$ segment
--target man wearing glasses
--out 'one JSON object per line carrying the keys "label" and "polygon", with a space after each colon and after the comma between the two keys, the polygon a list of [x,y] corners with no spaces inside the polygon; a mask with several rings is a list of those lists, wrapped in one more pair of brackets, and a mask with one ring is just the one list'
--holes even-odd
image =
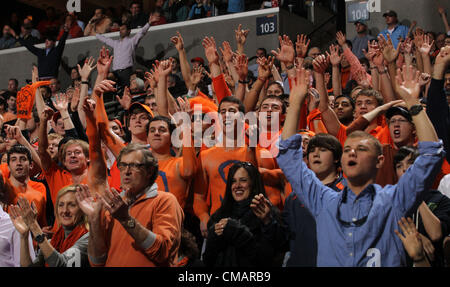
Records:
{"label": "man wearing glasses", "polygon": [[177,254],[181,239],[181,230],[184,214],[174,195],[168,192],[160,192],[154,181],[158,175],[158,163],[149,150],[145,145],[131,143],[120,152],[117,165],[120,171],[122,187],[121,195],[114,189],[107,191],[95,198],[85,186],[81,187],[77,193],[77,199],[83,211],[88,217],[90,232],[88,251],[89,259],[92,266],[119,267],[168,267],[173,266],[177,259]]}
{"label": "man wearing glasses", "polygon": [[388,185],[383,188],[375,183],[376,175],[384,160],[381,144],[373,136],[361,131],[354,132],[348,136],[344,144],[341,160],[342,169],[347,178],[347,184],[341,193],[337,193],[328,187],[324,186],[311,170],[307,168],[302,159],[301,136],[296,134],[301,106],[307,92],[308,75],[303,68],[297,72],[297,76],[291,80],[292,86],[290,97],[290,107],[288,111],[280,143],[280,152],[277,159],[279,165],[290,182],[295,193],[316,219],[318,247],[317,266],[352,266],[369,267],[406,266],[406,257],[402,243],[395,235],[394,231],[399,229],[398,222],[409,210],[417,208],[417,199],[430,188],[442,162],[443,154],[443,146],[436,133],[419,100],[420,88],[419,79],[414,68],[410,67],[399,73],[397,80],[397,92],[404,100],[414,123],[418,139],[420,155],[415,162],[404,174],[397,185]]}

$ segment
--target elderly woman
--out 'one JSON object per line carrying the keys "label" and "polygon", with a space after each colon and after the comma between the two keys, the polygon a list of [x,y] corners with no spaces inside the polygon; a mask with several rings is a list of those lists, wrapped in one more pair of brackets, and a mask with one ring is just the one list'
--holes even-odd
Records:
{"label": "elderly woman", "polygon": [[[30,203],[24,198],[19,198],[17,206],[12,206],[10,210],[10,215],[15,227],[21,235],[21,253],[20,263],[21,267],[32,266],[65,267],[85,267],[89,266],[87,253],[89,233],[86,227],[86,218],[79,206],[75,194],[78,189],[85,189],[88,187],[77,185],[71,185],[61,189],[58,193],[55,206],[55,214],[57,221],[60,225],[58,229],[49,241],[36,220],[36,211],[33,203],[30,207]],[[28,239],[27,235],[30,230],[40,249],[37,258],[33,261],[27,252],[22,247],[28,245]]]}
{"label": "elderly woman", "polygon": [[237,162],[230,169],[228,175],[225,195],[221,206],[211,217],[208,223],[208,235],[203,259],[206,266],[227,267],[243,266],[247,267],[281,265],[275,262],[279,255],[276,244],[281,241],[284,229],[280,224],[279,213],[266,197],[264,186],[258,169],[248,162]]}

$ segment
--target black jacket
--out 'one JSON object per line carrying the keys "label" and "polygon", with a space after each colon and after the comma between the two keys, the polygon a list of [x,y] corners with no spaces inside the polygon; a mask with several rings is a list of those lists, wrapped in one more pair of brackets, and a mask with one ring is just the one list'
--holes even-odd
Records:
{"label": "black jacket", "polygon": [[66,40],[68,36],[68,32],[64,32],[64,33],[56,46],[51,49],[46,56],[46,48],[37,48],[29,42],[24,40],[20,38],[18,40],[22,46],[26,47],[29,51],[38,57],[38,66],[39,78],[50,77],[58,78],[58,72]]}
{"label": "black jacket", "polygon": [[203,260],[206,266],[213,267],[269,267],[274,265],[274,260],[278,259],[277,243],[277,239],[283,232],[282,228],[274,218],[269,226],[264,226],[260,220],[253,213],[249,207],[248,210],[241,218],[229,218],[222,235],[218,237],[214,230],[214,226],[221,218],[217,220],[212,219],[208,224],[208,236],[205,251],[203,255]]}

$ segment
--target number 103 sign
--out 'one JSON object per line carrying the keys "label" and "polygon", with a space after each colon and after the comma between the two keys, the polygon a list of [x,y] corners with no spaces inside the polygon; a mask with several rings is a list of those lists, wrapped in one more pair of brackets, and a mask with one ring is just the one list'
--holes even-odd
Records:
{"label": "number 103 sign", "polygon": [[260,17],[256,18],[257,34],[257,36],[275,33],[277,33],[277,15],[266,15],[268,16]]}

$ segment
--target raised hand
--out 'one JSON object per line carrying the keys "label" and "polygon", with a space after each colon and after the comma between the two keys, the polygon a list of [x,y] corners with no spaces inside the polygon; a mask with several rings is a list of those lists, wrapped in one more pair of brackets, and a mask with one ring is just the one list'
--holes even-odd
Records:
{"label": "raised hand", "polygon": [[233,58],[233,52],[229,43],[230,42],[225,41],[222,43],[223,49],[220,46],[219,48],[223,56],[223,59],[225,63],[232,62]]}
{"label": "raised hand", "polygon": [[379,45],[382,51],[383,56],[385,60],[389,63],[394,63],[397,58],[399,53],[399,49],[401,42],[398,43],[397,48],[393,47],[392,41],[389,34],[387,35],[388,39],[387,42],[383,35],[379,35],[378,38]]}
{"label": "raised hand", "polygon": [[270,56],[268,58],[262,57],[261,57],[257,60],[258,66],[258,77],[266,79],[271,75],[271,68],[274,62],[275,58],[274,58]]}
{"label": "raised hand", "polygon": [[279,38],[280,48],[277,48],[277,51],[273,50],[271,52],[279,61],[284,63],[286,65],[295,63],[294,62],[295,56],[295,52],[292,41],[291,41],[287,35],[282,35],[284,36],[279,36]]}
{"label": "raised hand", "polygon": [[245,81],[247,79],[248,71],[248,59],[246,55],[244,54],[242,54],[235,58],[234,65],[236,71],[239,77],[240,82],[241,81]]}
{"label": "raised hand", "polygon": [[93,122],[95,122],[95,108],[96,104],[94,100],[87,98],[84,101],[82,108],[87,118],[88,118]]}
{"label": "raised hand", "polygon": [[101,50],[100,49],[100,54],[98,59],[97,62],[97,68],[98,74],[102,75],[105,79],[106,78],[110,68],[113,58],[113,56],[110,56],[109,51],[108,49],[107,49],[103,46]]}
{"label": "raised hand", "polygon": [[193,85],[197,86],[199,82],[203,79],[204,75],[204,68],[201,66],[197,66],[191,70],[191,74],[190,76],[191,82]]}
{"label": "raised hand", "polygon": [[313,68],[315,72],[323,75],[328,67],[328,58],[324,55],[323,54],[318,56],[313,60]]}
{"label": "raised hand", "polygon": [[29,227],[36,221],[37,217],[37,209],[33,201],[31,205],[30,205],[29,201],[25,198],[23,197],[19,197],[18,200],[18,204],[19,210],[18,208],[19,213],[23,220],[25,224]]}
{"label": "raised hand", "polygon": [[69,102],[69,100],[66,94],[64,93],[60,93],[60,94],[55,96],[55,100],[53,100],[53,104],[56,109],[61,112],[63,111],[67,111]]}
{"label": "raised hand", "polygon": [[326,52],[328,57],[330,61],[333,66],[338,66],[340,63],[342,59],[342,55],[339,54],[339,46],[335,45],[330,45],[330,53]]}
{"label": "raised hand", "polygon": [[78,204],[80,208],[83,212],[85,214],[91,219],[99,216],[102,208],[102,202],[99,197],[100,196],[94,196],[91,194],[88,186],[84,184],[82,184],[77,187],[77,189],[76,193],[75,193]]}
{"label": "raised hand", "polygon": [[419,79],[419,84],[421,87],[427,85],[431,80],[431,75],[427,73],[421,73]]}
{"label": "raised hand", "polygon": [[171,75],[172,69],[172,62],[169,58],[168,60],[165,60],[161,61],[158,67],[158,71],[160,79],[161,78],[166,78],[170,73]]}
{"label": "raised hand", "polygon": [[301,35],[297,35],[297,40],[295,46],[295,48],[297,56],[298,57],[304,58],[306,56],[310,42],[310,38],[309,40],[306,35],[302,34]]}
{"label": "raised hand", "polygon": [[179,31],[177,31],[177,36],[175,36],[171,37],[171,41],[174,45],[178,52],[184,49],[184,42],[182,37]]}
{"label": "raised hand", "polygon": [[113,188],[112,187],[110,192],[106,191],[101,197],[102,202],[104,207],[110,212],[111,216],[119,221],[123,221],[129,218],[129,203],[124,200],[117,191]]}
{"label": "raised hand", "polygon": [[218,65],[219,63],[219,55],[218,55],[215,41],[213,37],[209,38],[210,37],[205,37],[202,42],[202,44],[205,50],[205,55],[210,65],[214,63]]}
{"label": "raised hand", "polygon": [[243,46],[245,44],[247,36],[250,30],[249,29],[245,30],[242,29],[242,24],[239,24],[237,29],[235,31],[235,35],[236,43]]}
{"label": "raised hand", "polygon": [[419,51],[423,54],[429,54],[434,43],[434,40],[430,40],[432,39],[428,36],[430,35],[425,34],[423,37],[423,42],[421,46],[418,46]]}
{"label": "raised hand", "polygon": [[310,73],[302,67],[301,66],[296,68],[296,72],[295,75],[289,75],[289,76],[291,80],[291,86],[290,93],[296,97],[298,97],[306,95],[308,91],[310,79]]}
{"label": "raised hand", "polygon": [[108,80],[103,80],[94,87],[93,92],[99,97],[100,97],[106,92],[115,92],[116,90],[115,86],[114,88],[115,83],[114,81]]}
{"label": "raised hand", "polygon": [[46,122],[52,119],[53,116],[55,112],[54,111],[54,110],[47,106],[45,106],[44,110],[40,116],[40,119]]}
{"label": "raised hand", "polygon": [[74,88],[74,89],[70,104],[70,107],[73,112],[76,111],[79,103],[80,97],[80,89],[78,87]]}
{"label": "raised hand", "polygon": [[417,230],[413,221],[411,218],[406,219],[403,217],[397,222],[401,230],[401,234],[398,230],[394,230],[395,234],[399,237],[402,242],[405,249],[412,260],[417,262],[423,260],[425,256],[424,249],[422,242],[421,237]]}
{"label": "raised hand", "polygon": [[94,66],[94,58],[92,57],[88,57],[90,58],[86,58],[84,64],[82,68],[81,68],[79,64],[77,64],[78,71],[81,77],[82,81],[87,81],[91,73],[97,67],[96,63]]}
{"label": "raised hand", "polygon": [[20,209],[18,206],[10,205],[9,210],[9,214],[12,222],[18,232],[20,233],[21,237],[25,237],[28,236],[29,231],[29,227],[28,226],[23,219],[20,213]]}
{"label": "raised hand", "polygon": [[130,88],[126,86],[124,89],[123,95],[121,99],[117,94],[116,97],[117,100],[123,108],[124,110],[128,110],[130,108],[132,100],[131,94],[129,89]]}
{"label": "raised hand", "polygon": [[344,34],[340,31],[339,30],[336,34],[336,39],[339,45],[342,47],[345,45],[346,45],[346,39],[345,34]]}
{"label": "raised hand", "polygon": [[419,80],[420,76],[420,72],[415,69],[412,65],[410,66],[403,65],[402,70],[398,69],[396,77],[397,87],[396,91],[402,98],[406,102],[412,102],[417,103],[419,98],[420,90],[420,85]]}

